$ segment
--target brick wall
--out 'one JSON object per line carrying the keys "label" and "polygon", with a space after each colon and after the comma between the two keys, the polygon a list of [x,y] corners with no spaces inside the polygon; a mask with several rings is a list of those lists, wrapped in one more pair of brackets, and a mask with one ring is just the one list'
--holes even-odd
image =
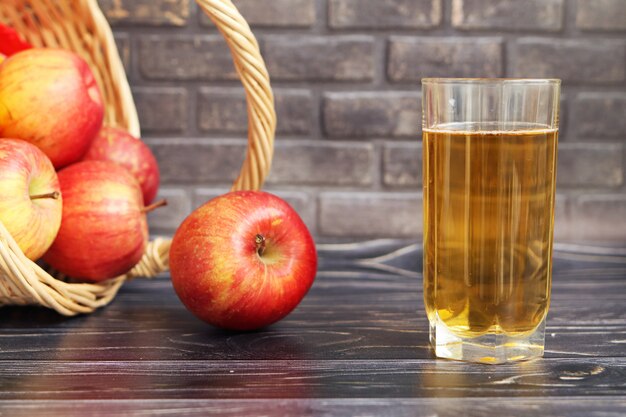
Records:
{"label": "brick wall", "polygon": [[[257,34],[273,82],[279,120],[275,159],[267,187],[294,204],[317,237],[416,237],[421,233],[420,78],[427,76],[462,77],[558,77],[564,81],[558,179],[557,240],[626,242],[626,186],[624,182],[626,124],[626,0],[234,0]],[[150,217],[154,230],[169,234],[195,206],[227,190],[242,161],[245,147],[246,121],[243,91],[238,84],[225,43],[191,0],[99,0],[116,33],[140,113],[144,137],[156,154],[162,169],[161,195],[168,198],[171,206]]]}

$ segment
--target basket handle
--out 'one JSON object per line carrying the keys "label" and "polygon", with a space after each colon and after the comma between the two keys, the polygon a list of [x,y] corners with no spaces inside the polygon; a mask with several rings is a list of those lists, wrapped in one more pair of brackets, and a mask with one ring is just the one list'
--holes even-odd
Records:
{"label": "basket handle", "polygon": [[276,116],[274,106],[274,98],[271,88],[268,73],[257,41],[248,24],[230,0],[196,0],[200,7],[216,25],[230,48],[236,70],[245,90],[248,116],[248,147],[245,160],[238,177],[231,190],[259,190],[270,170],[274,146],[274,139],[276,124]]}

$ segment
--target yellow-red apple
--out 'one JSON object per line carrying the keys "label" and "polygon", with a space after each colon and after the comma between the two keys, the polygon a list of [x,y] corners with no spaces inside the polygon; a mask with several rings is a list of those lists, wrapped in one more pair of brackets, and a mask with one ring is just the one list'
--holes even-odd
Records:
{"label": "yellow-red apple", "polygon": [[142,189],[144,204],[148,205],[153,201],[157,194],[160,178],[158,166],[157,162],[149,147],[126,131],[118,128],[103,127],[89,148],[83,160],[107,160],[118,164],[129,170],[135,177],[138,181]]}
{"label": "yellow-red apple", "polygon": [[62,205],[59,182],[53,165],[43,152],[33,145],[25,141],[9,139],[0,139],[0,220],[15,240],[20,248],[29,259],[35,260],[41,257],[54,241],[61,223]]}
{"label": "yellow-red apple", "polygon": [[53,49],[28,49],[6,59],[0,67],[0,137],[10,137],[28,141],[40,148],[50,159],[57,170],[82,158],[101,127],[103,118],[103,106],[101,96],[94,77],[86,62],[72,52]]}
{"label": "yellow-red apple", "polygon": [[71,277],[93,282],[97,282],[118,276],[130,270],[142,258],[148,238],[148,231],[146,213],[151,207],[144,207],[141,190],[136,180],[128,170],[114,163],[106,161],[83,161],[72,165],[58,172],[59,180],[64,199],[62,220],[60,229],[56,239],[43,259],[54,268]]}
{"label": "yellow-red apple", "polygon": [[242,191],[227,194],[216,198],[203,205],[187,217],[175,234],[170,251],[171,278],[175,291],[187,309],[199,318],[218,327],[234,330],[250,330],[263,327],[282,319],[298,305],[311,286],[315,277],[317,265],[317,256],[313,239],[300,217],[285,201],[269,193],[252,191]]}

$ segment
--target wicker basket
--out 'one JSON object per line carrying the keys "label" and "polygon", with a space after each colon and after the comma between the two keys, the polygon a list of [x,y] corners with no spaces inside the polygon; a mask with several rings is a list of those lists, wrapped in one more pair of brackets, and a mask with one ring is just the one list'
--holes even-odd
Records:
{"label": "wicker basket", "polygon": [[[105,101],[105,124],[122,127],[138,137],[140,132],[136,110],[126,76],[109,26],[95,0],[0,0],[0,21],[17,29],[33,46],[60,47],[75,51],[89,63],[97,80]],[[35,263],[26,258],[4,226],[0,222],[0,305],[42,305],[67,316],[91,312],[111,301],[125,280],[135,277],[151,277],[168,269],[170,240],[158,239],[149,243],[141,261],[128,274],[97,284],[77,283],[58,275],[52,276]],[[259,189],[269,171],[273,152],[273,144],[276,121],[273,96],[267,72],[256,40],[247,24],[230,0],[196,0],[200,7],[218,27],[231,50],[235,66],[246,92],[249,125],[248,148],[240,174],[233,186],[233,190]]]}

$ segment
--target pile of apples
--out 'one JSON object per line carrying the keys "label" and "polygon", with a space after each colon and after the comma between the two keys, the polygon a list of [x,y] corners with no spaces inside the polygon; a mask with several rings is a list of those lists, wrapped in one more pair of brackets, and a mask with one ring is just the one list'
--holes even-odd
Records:
{"label": "pile of apples", "polygon": [[103,126],[104,104],[93,74],[85,61],[72,52],[56,49],[32,48],[8,27],[0,27],[0,159],[0,221],[13,237],[24,254],[31,260],[42,259],[55,269],[71,277],[90,282],[98,282],[124,274],[141,259],[148,241],[147,212],[164,202],[152,203],[158,190],[159,172],[156,160],[147,146],[123,130]]}
{"label": "pile of apples", "polygon": [[[0,221],[10,232],[26,256],[33,260],[41,258],[58,271],[74,278],[92,282],[102,281],[125,273],[140,260],[148,239],[146,212],[164,203],[153,203],[159,183],[159,171],[154,157],[143,143],[122,130],[103,127],[103,102],[94,77],[87,64],[75,54],[64,50],[34,49],[13,34],[6,35],[0,26],[0,53],[8,56],[0,65]],[[173,287],[186,308],[199,318],[215,326],[235,330],[254,330],[281,320],[299,304],[313,283],[317,269],[317,255],[314,242],[304,222],[290,205],[273,194],[256,191],[230,192],[210,201],[191,213],[176,232],[170,249],[170,264]]]}

